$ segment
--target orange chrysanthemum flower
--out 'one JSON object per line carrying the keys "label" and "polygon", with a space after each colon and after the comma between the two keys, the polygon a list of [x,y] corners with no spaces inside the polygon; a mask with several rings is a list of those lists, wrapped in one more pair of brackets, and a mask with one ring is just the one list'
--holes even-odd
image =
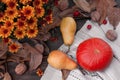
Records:
{"label": "orange chrysanthemum flower", "polygon": [[15,53],[19,50],[20,46],[19,44],[14,42],[15,43],[10,44],[9,47],[9,52],[14,53]]}
{"label": "orange chrysanthemum flower", "polygon": [[2,22],[1,24],[0,22],[0,29],[3,25]]}
{"label": "orange chrysanthemum flower", "polygon": [[0,22],[3,21],[4,21],[5,17],[5,13],[1,12],[0,13]]}
{"label": "orange chrysanthemum flower", "polygon": [[53,21],[52,14],[51,14],[47,16],[46,15],[45,19],[49,25],[50,24],[54,22]]}
{"label": "orange chrysanthemum flower", "polygon": [[46,21],[45,20],[41,20],[39,23],[40,25],[45,26],[46,25]]}
{"label": "orange chrysanthemum flower", "polygon": [[12,20],[6,20],[4,24],[5,27],[11,29],[9,30],[13,30],[14,29],[14,25],[12,24],[14,24]]}
{"label": "orange chrysanthemum flower", "polygon": [[2,38],[6,38],[10,36],[11,32],[11,30],[8,30],[10,29],[3,26],[0,28],[0,35]]}
{"label": "orange chrysanthemum flower", "polygon": [[16,28],[21,30],[25,30],[26,29],[26,25],[25,22],[21,21],[23,20],[18,20],[16,23]]}
{"label": "orange chrysanthemum flower", "polygon": [[7,4],[9,1],[18,1],[16,0],[0,0],[3,2]]}
{"label": "orange chrysanthemum flower", "polygon": [[45,13],[45,11],[43,7],[37,7],[35,8],[36,14],[36,16],[39,17],[43,17]]}
{"label": "orange chrysanthemum flower", "polygon": [[33,3],[34,7],[38,7],[43,6],[43,4],[41,0],[34,0]]}
{"label": "orange chrysanthemum flower", "polygon": [[19,13],[19,19],[23,21],[26,21],[27,20],[26,16],[22,13]]}
{"label": "orange chrysanthemum flower", "polygon": [[39,68],[36,72],[36,73],[38,76],[42,76],[43,75],[43,71],[40,69]]}
{"label": "orange chrysanthemum flower", "polygon": [[27,20],[27,25],[32,28],[34,28],[34,26],[37,26],[37,18],[36,17],[32,17],[34,18],[29,18],[31,19]]}
{"label": "orange chrysanthemum flower", "polygon": [[23,30],[16,29],[14,32],[15,37],[18,39],[23,39],[25,35],[25,31]]}
{"label": "orange chrysanthemum flower", "polygon": [[23,5],[28,4],[26,3],[33,1],[31,0],[20,0],[20,3],[25,4]]}
{"label": "orange chrysanthemum flower", "polygon": [[13,0],[8,0],[6,3],[8,7],[12,9],[15,8],[16,8],[17,4],[17,1]]}
{"label": "orange chrysanthemum flower", "polygon": [[9,38],[3,38],[3,42],[8,44],[9,43],[11,42],[11,39]]}
{"label": "orange chrysanthemum flower", "polygon": [[7,17],[10,19],[13,19],[18,16],[18,12],[17,9],[13,9],[7,8],[7,10],[5,10],[6,16]]}
{"label": "orange chrysanthemum flower", "polygon": [[48,0],[42,0],[43,4],[49,3],[48,2]]}
{"label": "orange chrysanthemum flower", "polygon": [[36,37],[38,33],[38,29],[36,28],[32,28],[34,29],[28,29],[27,32],[27,36],[28,38],[32,38]]}
{"label": "orange chrysanthemum flower", "polygon": [[22,11],[22,12],[24,15],[24,17],[25,15],[27,19],[31,19],[29,18],[34,17],[34,8],[32,6],[26,5],[28,6],[23,6]]}

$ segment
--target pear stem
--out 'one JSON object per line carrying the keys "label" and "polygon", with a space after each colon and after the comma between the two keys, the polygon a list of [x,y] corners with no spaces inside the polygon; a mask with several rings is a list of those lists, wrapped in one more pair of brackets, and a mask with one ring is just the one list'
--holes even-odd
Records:
{"label": "pear stem", "polygon": [[66,53],[67,55],[70,50],[70,46],[68,46],[68,49]]}

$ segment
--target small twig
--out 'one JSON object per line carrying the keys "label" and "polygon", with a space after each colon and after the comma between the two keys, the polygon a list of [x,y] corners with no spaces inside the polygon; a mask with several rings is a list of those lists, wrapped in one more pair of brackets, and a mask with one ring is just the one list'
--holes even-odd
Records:
{"label": "small twig", "polygon": [[66,53],[67,55],[70,50],[70,46],[68,46],[68,51],[67,49]]}

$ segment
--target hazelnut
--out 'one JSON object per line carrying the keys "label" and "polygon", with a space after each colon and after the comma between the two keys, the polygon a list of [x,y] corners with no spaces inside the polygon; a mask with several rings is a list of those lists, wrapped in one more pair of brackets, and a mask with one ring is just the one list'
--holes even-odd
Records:
{"label": "hazelnut", "polygon": [[109,30],[106,32],[106,36],[109,40],[113,41],[116,40],[118,36],[116,32],[114,31],[116,30]]}
{"label": "hazelnut", "polygon": [[20,63],[16,66],[15,70],[16,74],[21,75],[25,72],[27,68],[25,64],[24,63]]}

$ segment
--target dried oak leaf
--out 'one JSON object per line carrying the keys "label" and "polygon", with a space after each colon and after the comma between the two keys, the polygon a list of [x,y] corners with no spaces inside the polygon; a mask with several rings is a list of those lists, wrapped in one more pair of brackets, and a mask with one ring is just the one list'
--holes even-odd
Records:
{"label": "dried oak leaf", "polygon": [[23,43],[25,44],[27,48],[30,53],[30,57],[29,66],[29,70],[31,71],[35,69],[41,64],[43,56],[40,52],[33,47],[28,44],[29,43]]}
{"label": "dried oak leaf", "polygon": [[108,10],[108,17],[110,24],[112,24],[114,28],[115,30],[116,28],[116,27],[120,21],[120,14],[119,16],[120,12],[120,8],[112,7]]}
{"label": "dried oak leaf", "polygon": [[61,70],[62,74],[62,80],[66,80],[70,72],[70,70],[63,69]]}
{"label": "dried oak leaf", "polygon": [[4,75],[4,76],[3,80],[12,80],[12,79],[9,73],[7,71]]}
{"label": "dried oak leaf", "polygon": [[8,49],[8,45],[2,41],[0,43],[0,56],[1,58],[4,54],[5,56],[5,52],[6,53]]}

